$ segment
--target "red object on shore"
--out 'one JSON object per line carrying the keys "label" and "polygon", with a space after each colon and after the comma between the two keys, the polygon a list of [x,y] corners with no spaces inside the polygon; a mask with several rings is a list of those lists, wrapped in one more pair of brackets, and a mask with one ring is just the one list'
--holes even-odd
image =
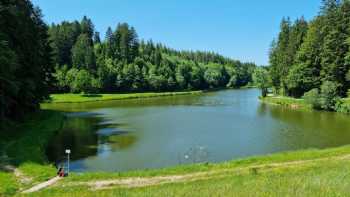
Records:
{"label": "red object on shore", "polygon": [[64,170],[62,169],[59,174],[60,177],[64,177]]}
{"label": "red object on shore", "polygon": [[65,173],[64,175],[64,169],[62,168],[60,168],[57,174],[58,174],[59,177],[64,177]]}

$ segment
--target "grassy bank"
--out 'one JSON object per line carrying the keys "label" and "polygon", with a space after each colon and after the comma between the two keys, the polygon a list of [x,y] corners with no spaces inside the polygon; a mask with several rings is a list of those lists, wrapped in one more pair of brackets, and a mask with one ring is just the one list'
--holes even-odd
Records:
{"label": "grassy bank", "polygon": [[[183,166],[172,168],[156,170],[128,172],[122,173],[97,173],[75,174],[44,190],[29,195],[32,196],[112,196],[116,195],[123,196],[216,196],[232,196],[232,194],[239,196],[345,196],[349,194],[350,178],[349,173],[350,167],[350,146],[321,150],[308,150],[275,154],[266,156],[262,156],[216,164],[202,164]],[[96,190],[93,194],[90,190]]]}
{"label": "grassy bank", "polygon": [[51,96],[51,100],[46,102],[59,103],[73,103],[92,102],[98,101],[119,100],[129,99],[150,98],[155,97],[172,96],[183,95],[200,94],[203,92],[201,91],[189,91],[185,92],[173,92],[151,93],[139,93],[117,94],[52,94]]}
{"label": "grassy bank", "polygon": [[[50,138],[59,130],[64,119],[64,115],[59,112],[49,111],[42,111],[32,114],[27,117],[25,122],[17,126],[6,131],[1,132],[0,145],[2,152],[0,152],[1,156],[0,165],[0,196],[13,194],[17,190],[26,188],[43,181],[55,175],[55,168],[48,163],[45,155],[45,151]],[[12,170],[13,167],[19,171],[16,173]]]}
{"label": "grassy bank", "polygon": [[[298,99],[289,97],[277,96],[268,96],[264,98],[260,97],[260,100],[265,103],[271,104],[278,105],[294,109],[305,110],[313,110],[311,105],[307,103],[306,103],[304,99]],[[336,105],[334,111],[341,113],[348,114],[350,114],[350,98],[342,98],[344,99],[340,99],[340,103]]]}
{"label": "grassy bank", "polygon": [[289,97],[277,96],[268,96],[264,98],[260,96],[260,100],[265,103],[279,105],[295,109],[310,110],[313,108],[303,100],[305,99],[298,99]]}

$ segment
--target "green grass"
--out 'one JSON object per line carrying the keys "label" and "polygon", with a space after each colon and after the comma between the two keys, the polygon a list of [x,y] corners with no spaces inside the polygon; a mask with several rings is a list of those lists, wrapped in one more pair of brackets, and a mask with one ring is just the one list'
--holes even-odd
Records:
{"label": "green grass", "polygon": [[261,100],[262,101],[266,103],[279,105],[296,109],[309,110],[311,110],[312,109],[310,105],[306,103],[305,103],[304,99],[298,99],[289,97],[277,96],[268,96],[264,98],[260,98]]}
{"label": "green grass", "polygon": [[[299,110],[313,110],[311,105],[306,103],[304,99],[298,99],[290,97],[278,96],[268,96],[264,98],[260,97],[260,100],[265,103],[283,106],[286,107]],[[340,100],[344,103],[338,107],[336,107],[335,111],[340,113],[349,114],[350,114],[350,98],[343,98]]]}
{"label": "green grass", "polygon": [[4,172],[0,171],[0,196],[5,195],[11,195],[15,193],[19,187],[19,185],[17,181],[12,173]]}
{"label": "green grass", "polygon": [[278,163],[295,161],[304,160],[309,160],[332,157],[350,154],[350,146],[344,146],[344,147],[324,149],[322,150],[316,149],[312,149],[279,153],[275,154],[254,157],[218,163],[209,163],[186,165],[181,165],[174,167],[161,169],[151,170],[134,171],[118,173],[103,172],[93,173],[88,173],[78,174],[74,173],[68,178],[64,181],[77,181],[100,180],[113,179],[117,178],[134,177],[152,177],[162,175],[175,175],[216,170],[228,169],[233,168],[241,167],[245,167],[253,165],[263,165],[271,163]]}
{"label": "green grass", "polygon": [[[239,196],[345,196],[349,195],[350,189],[350,159],[332,159],[333,157],[350,154],[350,146],[320,150],[308,150],[275,154],[215,164],[199,164],[165,169],[135,172],[115,173],[98,173],[74,174],[60,182],[57,186],[53,187],[32,194],[29,196],[232,196],[233,194]],[[94,191],[93,194],[87,186],[73,186],[74,183],[83,181],[115,179],[129,177],[145,177],[186,174],[196,172],[208,172],[228,169],[243,169],[229,173],[223,173],[215,175],[209,175],[201,180],[188,181],[135,188],[122,188],[115,186],[110,189]],[[283,162],[289,162],[292,161],[306,161],[303,163],[283,166]],[[277,163],[282,164],[280,167],[268,166]],[[265,167],[256,168],[259,165],[265,165]]]}
{"label": "green grass", "polygon": [[117,100],[132,99],[157,97],[168,96],[184,95],[199,94],[203,92],[201,91],[189,91],[185,92],[173,92],[151,93],[139,93],[117,94],[52,94],[51,96],[51,100],[47,102],[58,103],[72,103],[93,102],[98,101]]}
{"label": "green grass", "polygon": [[248,173],[242,174],[228,174],[222,177],[212,178],[205,180],[191,182],[167,184],[155,186],[130,189],[122,188],[118,188],[107,190],[95,191],[93,192],[84,187],[55,188],[31,195],[34,196],[136,196],[189,196],[193,197],[220,196],[264,196],[268,197],[273,196],[326,196],[349,196],[350,178],[344,169],[348,170],[349,161],[335,162],[331,161],[327,163],[319,163],[308,166],[292,167],[287,168],[261,172],[256,175]]}
{"label": "green grass", "polygon": [[[13,165],[21,171],[24,176],[32,178],[30,182],[23,184],[18,180],[16,178],[13,173],[0,172],[0,196],[13,192],[21,188],[27,188],[37,183],[48,179],[55,175],[56,169],[47,162],[45,151],[50,138],[60,129],[64,119],[64,115],[60,112],[48,111],[40,111],[40,112],[29,115],[25,122],[15,127],[3,132],[0,141],[2,145],[4,153],[9,157],[9,161],[0,163],[0,165],[8,163]],[[11,178],[7,180],[6,176]]]}

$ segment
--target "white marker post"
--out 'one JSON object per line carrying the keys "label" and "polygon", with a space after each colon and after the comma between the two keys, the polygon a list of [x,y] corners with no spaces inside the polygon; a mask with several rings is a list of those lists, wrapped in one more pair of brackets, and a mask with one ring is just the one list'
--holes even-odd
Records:
{"label": "white marker post", "polygon": [[66,149],[65,152],[67,155],[67,175],[69,175],[69,168],[70,168],[69,164],[70,160],[70,156],[71,150],[70,149]]}

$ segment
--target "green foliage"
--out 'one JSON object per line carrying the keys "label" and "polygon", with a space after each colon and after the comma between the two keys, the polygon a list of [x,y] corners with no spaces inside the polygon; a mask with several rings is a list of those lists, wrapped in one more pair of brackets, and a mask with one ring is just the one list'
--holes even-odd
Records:
{"label": "green foliage", "polygon": [[335,111],[338,112],[346,114],[350,114],[350,103],[346,102],[343,102],[345,101],[338,99],[340,100],[337,100],[335,107]]}
{"label": "green foliage", "polygon": [[48,97],[49,90],[52,84],[53,79],[51,74],[53,70],[51,58],[51,50],[48,39],[48,29],[46,25],[43,21],[40,9],[34,8],[30,1],[0,1],[0,66],[0,125],[3,126],[3,120],[17,120],[22,119],[24,114],[30,112],[37,110],[40,102]]}
{"label": "green foliage", "polygon": [[[55,89],[59,92],[77,92],[86,91],[91,92],[91,89],[102,92],[121,92],[164,91],[186,90],[189,89],[198,90],[210,88],[239,87],[252,83],[252,74],[256,66],[251,63],[244,63],[226,58],[215,53],[207,52],[178,51],[166,47],[161,44],[155,44],[151,41],[139,41],[138,36],[135,29],[126,23],[119,23],[114,31],[110,26],[107,30],[105,40],[101,42],[98,32],[94,32],[94,26],[89,18],[85,17],[81,22],[64,22],[58,25],[53,24],[50,29],[50,37],[55,53],[55,64],[57,65],[55,75],[57,81]],[[93,82],[89,84],[87,80],[89,77]],[[84,71],[82,75],[79,70],[86,70],[89,74]],[[78,73],[81,75],[77,79]]]}
{"label": "green foliage", "polygon": [[325,81],[321,86],[321,90],[320,99],[321,107],[326,110],[330,110],[330,111],[334,110],[335,106],[336,103],[339,98],[337,95],[338,95],[338,92],[339,84],[335,83],[336,82]]}
{"label": "green foliage", "polygon": [[346,75],[346,79],[349,83],[350,82],[350,68]]}
{"label": "green foliage", "polygon": [[346,92],[350,87],[350,76],[349,72],[350,66],[350,27],[350,1],[324,0],[320,14],[307,24],[303,18],[297,20],[292,25],[289,20],[283,19],[281,25],[281,30],[277,40],[273,42],[271,49],[270,56],[271,76],[274,88],[285,95],[299,98],[306,93],[316,88],[319,89],[322,98],[320,102],[322,109],[330,110],[334,110],[335,102],[336,98],[346,96]]}
{"label": "green foliage", "polygon": [[82,70],[77,71],[76,69],[76,72],[69,73],[69,76],[72,77],[72,82],[70,83],[72,92],[77,93],[83,92],[84,93],[96,93],[96,91],[100,88],[100,84],[98,80],[93,77],[87,70],[82,69]]}
{"label": "green foliage", "polygon": [[267,70],[264,68],[258,67],[260,68],[255,69],[254,73],[253,74],[253,80],[256,85],[261,89],[262,93],[262,97],[266,97],[267,96],[268,88],[271,87],[271,79]]}
{"label": "green foliage", "polygon": [[321,109],[320,96],[318,89],[314,88],[316,89],[313,89],[309,91],[304,94],[303,98],[307,104],[310,104],[313,109]]}
{"label": "green foliage", "polygon": [[220,71],[216,68],[211,67],[209,68],[205,71],[204,78],[208,84],[210,88],[215,88],[219,87],[220,83],[220,80],[222,76]]}
{"label": "green foliage", "polygon": [[78,38],[75,44],[72,49],[72,61],[73,67],[80,69],[85,69],[94,70],[95,68],[95,57],[91,39],[89,38],[87,34],[81,34]]}
{"label": "green foliage", "polygon": [[321,86],[321,90],[315,89],[317,88],[310,90],[311,91],[305,93],[303,97],[305,99],[306,103],[311,104],[311,106],[315,109],[322,109],[330,111],[336,110],[340,105],[339,100],[340,102],[340,98],[336,95],[338,95],[338,91],[339,85],[336,83],[328,81],[325,81]]}

